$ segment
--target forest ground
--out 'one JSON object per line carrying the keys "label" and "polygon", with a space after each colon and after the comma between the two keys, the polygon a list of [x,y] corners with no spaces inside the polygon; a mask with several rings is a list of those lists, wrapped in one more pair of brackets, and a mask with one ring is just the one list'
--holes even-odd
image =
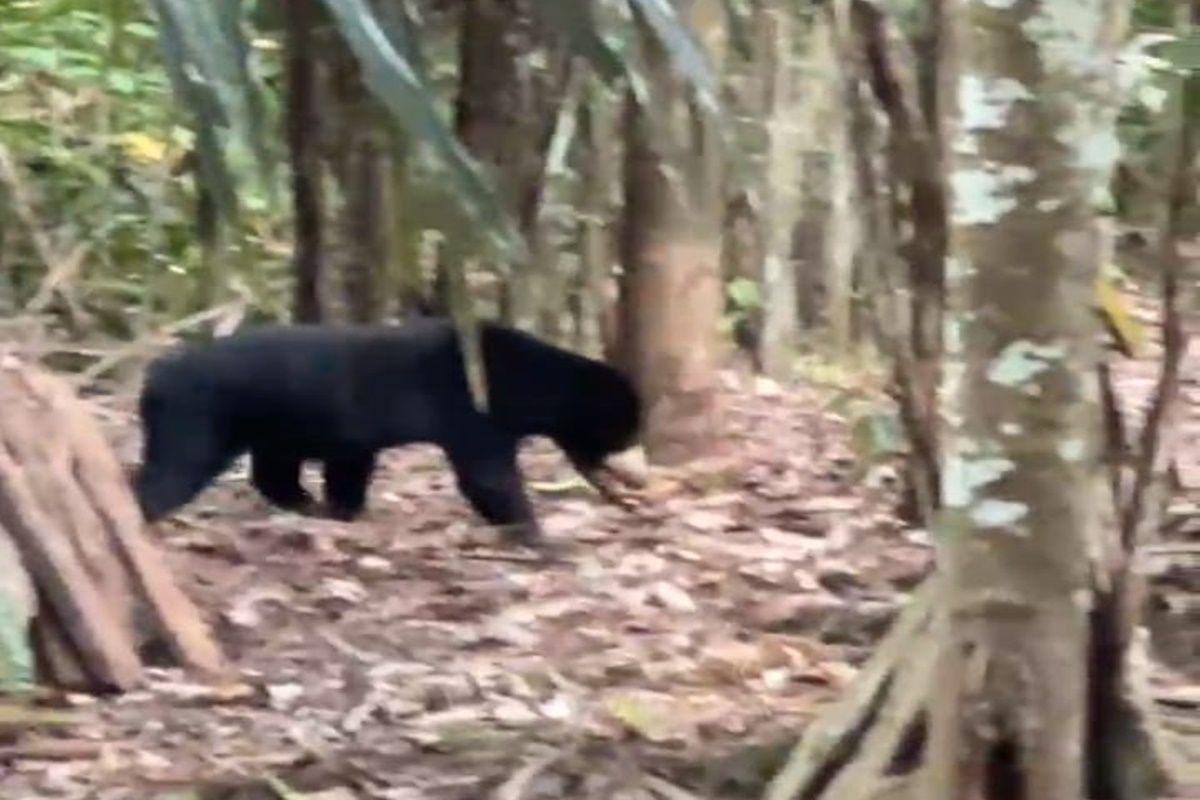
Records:
{"label": "forest ground", "polygon": [[[521,458],[548,536],[568,549],[555,564],[501,545],[473,518],[436,449],[417,447],[388,452],[373,485],[368,518],[346,525],[273,512],[249,488],[239,467],[158,530],[179,577],[214,625],[237,668],[237,681],[221,688],[197,684],[175,669],[154,670],[149,686],[117,698],[73,697],[73,725],[0,754],[0,796],[9,799],[162,797],[187,789],[203,800],[277,797],[260,782],[271,774],[324,800],[421,800],[754,797],[813,711],[839,693],[931,562],[928,537],[895,519],[894,468],[859,466],[841,413],[847,392],[809,380],[785,388],[732,371],[723,375],[729,432],[720,454],[700,464],[655,476],[646,512],[632,512],[605,504],[576,484],[566,462],[544,443],[527,447]],[[1200,355],[1194,351],[1184,379],[1189,418],[1183,434],[1182,474],[1192,492],[1174,503],[1172,544],[1155,558],[1155,697],[1175,729],[1200,732]],[[102,399],[99,413],[124,463],[136,463],[139,438],[128,394]],[[1153,364],[1128,360],[1118,367],[1122,398],[1136,407],[1152,386]]]}

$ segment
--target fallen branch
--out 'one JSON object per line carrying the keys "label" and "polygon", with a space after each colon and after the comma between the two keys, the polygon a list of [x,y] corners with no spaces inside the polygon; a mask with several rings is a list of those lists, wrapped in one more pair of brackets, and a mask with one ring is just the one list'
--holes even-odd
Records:
{"label": "fallen branch", "polygon": [[[917,641],[929,631],[936,601],[940,594],[936,577],[930,577],[920,586],[841,699],[807,727],[784,767],[773,780],[765,796],[766,800],[807,800],[821,796],[860,749],[864,739],[892,696],[900,674]],[[910,678],[900,679],[906,689]]]}
{"label": "fallen branch", "polygon": [[142,651],[147,645],[164,644],[180,664],[215,678],[225,672],[224,659],[199,613],[175,583],[160,552],[145,535],[141,516],[120,465],[86,409],[60,380],[9,355],[0,364],[0,403],[6,410],[0,422],[0,525],[10,536],[40,599],[33,626],[43,677],[60,685],[125,690],[140,683],[143,673]]}

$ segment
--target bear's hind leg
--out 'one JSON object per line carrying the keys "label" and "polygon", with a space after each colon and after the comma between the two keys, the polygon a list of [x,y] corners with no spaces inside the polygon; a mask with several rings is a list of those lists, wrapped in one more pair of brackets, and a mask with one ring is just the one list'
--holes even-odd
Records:
{"label": "bear's hind leg", "polygon": [[350,454],[342,454],[325,460],[324,465],[325,497],[329,515],[335,519],[348,521],[360,515],[365,507],[369,483],[375,468],[376,456],[374,450]]}

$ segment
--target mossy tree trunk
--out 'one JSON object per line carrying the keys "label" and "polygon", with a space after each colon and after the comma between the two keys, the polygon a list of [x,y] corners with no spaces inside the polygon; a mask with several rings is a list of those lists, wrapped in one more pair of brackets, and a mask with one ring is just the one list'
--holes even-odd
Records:
{"label": "mossy tree trunk", "polygon": [[952,257],[949,262],[943,391],[945,428],[938,564],[947,586],[924,797],[1020,797],[1071,800],[1084,796],[1091,554],[1100,534],[1105,495],[1099,398],[1095,382],[1099,334],[1091,307],[1101,250],[1092,199],[1107,183],[1111,157],[1117,153],[1111,104],[1116,24],[1123,5],[1115,0],[1086,0],[1068,5],[1051,1],[1008,4],[969,0],[962,7],[959,73],[955,81],[960,114],[953,152]]}

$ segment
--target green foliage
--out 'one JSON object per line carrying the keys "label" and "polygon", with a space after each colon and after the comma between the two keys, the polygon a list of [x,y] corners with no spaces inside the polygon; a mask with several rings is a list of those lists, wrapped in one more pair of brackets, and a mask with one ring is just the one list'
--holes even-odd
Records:
{"label": "green foliage", "polygon": [[[286,306],[291,232],[286,212],[273,200],[281,188],[279,125],[280,23],[287,10],[283,0],[150,0],[7,0],[0,29],[0,142],[14,166],[0,184],[0,314],[21,313],[35,297],[38,311],[78,338],[129,337],[196,314],[233,298],[249,298],[248,316],[274,316]],[[457,42],[435,30],[448,15],[411,13],[415,3],[375,4],[359,0],[324,0],[333,29],[353,50],[367,85],[400,127],[406,160],[405,213],[415,231],[441,230],[458,247],[500,243],[511,257],[522,245],[486,176],[452,134],[450,119],[456,87]],[[591,69],[609,84],[638,86],[632,7],[706,107],[716,108],[716,76],[696,38],[666,4],[644,0],[571,4],[541,0],[536,8]],[[561,217],[564,241],[574,234],[571,125],[565,123],[546,180],[559,188],[542,213]],[[83,253],[76,268],[57,276],[71,253]],[[730,10],[746,5],[742,0],[727,0]]]}
{"label": "green foliage", "polygon": [[[1130,221],[1149,221],[1157,208],[1156,190],[1164,178],[1161,147],[1168,138],[1168,128],[1176,124],[1173,114],[1167,113],[1176,101],[1184,102],[1186,114],[1200,113],[1200,97],[1178,97],[1181,87],[1180,77],[1200,70],[1200,40],[1195,33],[1182,35],[1174,29],[1175,3],[1140,0],[1134,10],[1135,30],[1119,55],[1118,76],[1123,104],[1118,121],[1118,131],[1123,146],[1122,163],[1136,179],[1128,186],[1123,204]],[[1150,189],[1150,193],[1135,191],[1135,185]]]}
{"label": "green foliage", "polygon": [[739,277],[733,279],[727,284],[726,293],[731,305],[736,309],[742,311],[748,311],[762,307],[762,300],[760,288],[756,282],[748,278]]}
{"label": "green foliage", "polygon": [[0,590],[0,691],[7,692],[24,689],[33,685],[35,680],[34,659],[28,640],[27,616],[12,600],[7,592]]}
{"label": "green foliage", "polygon": [[725,287],[727,303],[725,312],[720,319],[719,328],[722,333],[728,334],[734,331],[739,324],[755,315],[762,308],[762,300],[760,287],[753,279],[738,277],[730,280]]}
{"label": "green foliage", "polygon": [[[158,62],[156,27],[142,3],[132,0],[20,0],[6,4],[0,32],[0,144],[11,154],[22,205],[7,181],[0,185],[0,238],[0,313],[19,312],[37,292],[53,263],[79,246],[87,249],[76,273],[65,277],[63,290],[74,298],[75,308],[56,296],[46,310],[80,336],[103,335],[128,336],[165,318],[178,318],[206,305],[229,288],[215,285],[196,236],[195,194],[186,174],[187,159],[197,141],[192,131],[178,125],[170,81]],[[261,263],[247,282],[264,289],[272,282],[271,263],[278,263],[278,221],[264,214],[265,204],[254,194],[244,195],[235,246],[226,253],[230,270],[243,256]],[[54,251],[48,254],[34,245],[35,234],[44,236]]]}
{"label": "green foliage", "polygon": [[24,567],[15,543],[6,533],[0,536],[0,692],[9,693],[30,687],[35,681],[34,659],[29,645],[28,632],[29,622],[36,612],[36,598],[33,585]]}
{"label": "green foliage", "polygon": [[1155,48],[1158,54],[1176,70],[1192,72],[1200,71],[1200,33],[1189,36],[1183,36],[1171,38]]}
{"label": "green foliage", "polygon": [[362,66],[364,81],[375,96],[412,138],[433,153],[451,181],[456,196],[464,205],[468,213],[497,248],[508,251],[520,248],[519,238],[490,183],[482,174],[477,164],[439,115],[437,100],[412,66],[411,58],[396,48],[401,39],[387,36],[370,6],[362,0],[324,0],[341,33]]}
{"label": "green foliage", "polygon": [[907,436],[894,408],[867,407],[862,409],[851,420],[851,443],[859,461],[865,463],[876,463],[887,458],[905,454],[908,450]]}
{"label": "green foliage", "polygon": [[1132,9],[1132,19],[1135,27],[1140,29],[1159,28],[1166,28],[1174,25],[1174,15],[1177,4],[1176,0],[1136,0]]}

